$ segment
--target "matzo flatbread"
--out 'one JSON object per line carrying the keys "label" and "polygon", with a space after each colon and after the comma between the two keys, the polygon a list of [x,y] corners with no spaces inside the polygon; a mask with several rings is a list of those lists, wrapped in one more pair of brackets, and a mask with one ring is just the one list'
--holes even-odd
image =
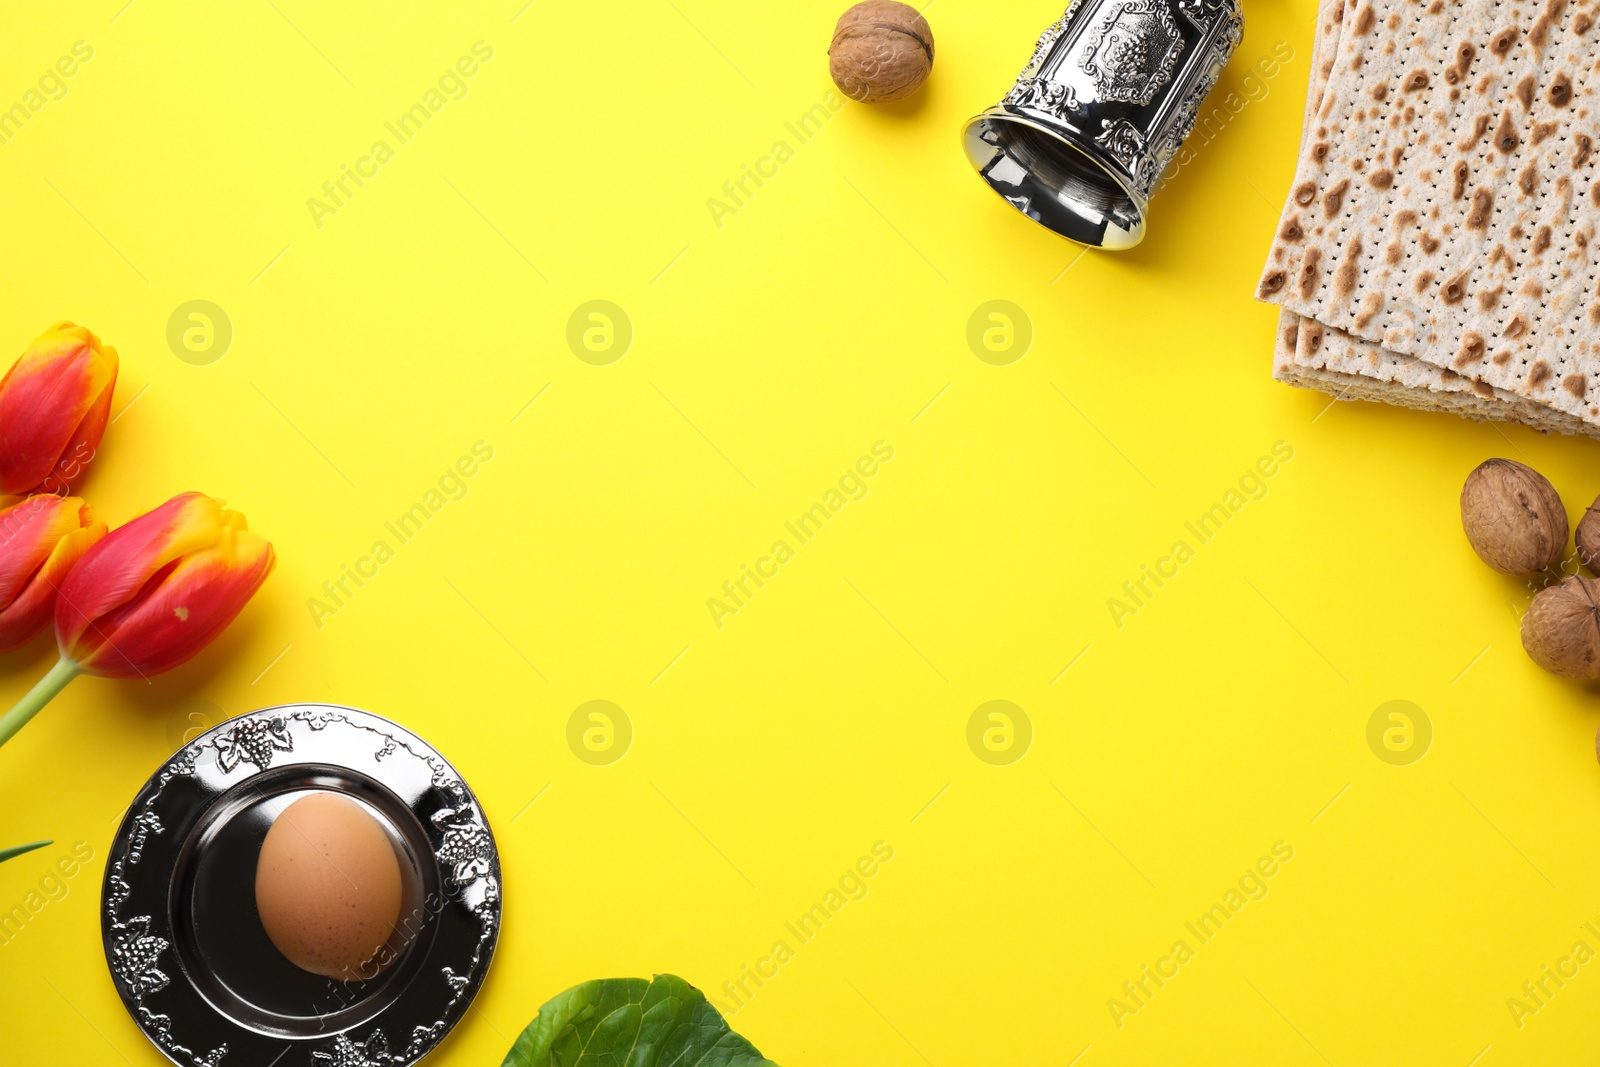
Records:
{"label": "matzo flatbread", "polygon": [[1284,312],[1275,346],[1275,377],[1289,384],[1327,392],[1342,400],[1368,400],[1421,410],[1444,412],[1479,421],[1517,422],[1547,433],[1580,434],[1600,438],[1600,428],[1530,400],[1406,357],[1401,357],[1340,331]]}
{"label": "matzo flatbread", "polygon": [[[1358,1],[1346,5],[1329,83],[1307,129],[1308,141],[1258,295],[1441,370],[1449,370],[1587,422],[1600,422],[1600,397],[1590,396],[1600,354],[1587,334],[1600,313],[1588,248],[1600,216],[1594,185],[1590,80],[1600,82],[1585,35],[1594,29],[1588,0],[1543,0],[1540,6],[1472,0],[1454,4]],[[1442,381],[1417,381],[1417,388],[1454,392]]]}
{"label": "matzo flatbread", "polygon": [[[1425,397],[1392,396],[1401,387],[1393,383],[1401,362],[1405,359],[1376,345],[1346,336],[1336,348],[1344,350],[1343,366],[1335,370],[1328,365],[1328,356],[1319,356],[1315,344],[1303,356],[1297,349],[1296,338],[1315,321],[1283,308],[1274,355],[1274,377],[1290,384],[1333,392],[1340,399],[1386,399],[1404,406],[1426,409],[1457,410],[1451,403],[1433,404]],[[1302,134],[1302,150],[1330,78],[1344,21],[1345,0],[1326,0],[1316,15],[1308,88]],[[1446,381],[1443,372],[1424,364],[1433,374],[1420,373],[1422,387],[1431,391],[1456,392],[1467,388]],[[1350,380],[1351,375],[1371,378],[1382,387]],[[1308,331],[1306,337],[1321,336]]]}
{"label": "matzo flatbread", "polygon": [[[1314,322],[1284,308],[1280,315],[1279,331],[1274,358],[1274,377],[1292,384],[1321,389],[1337,388],[1339,398],[1352,398],[1359,388],[1365,399],[1373,399],[1375,393],[1389,393],[1393,388],[1375,389],[1362,387],[1347,380],[1347,375],[1354,374],[1388,382],[1402,357],[1373,344],[1353,338],[1348,339],[1350,348],[1368,348],[1336,374],[1319,373],[1328,370],[1325,359],[1319,359],[1314,352],[1303,358],[1299,355],[1295,341],[1300,329]],[[1333,68],[1338,43],[1344,24],[1345,0],[1327,0],[1319,9],[1315,21],[1311,65],[1302,134],[1302,150],[1320,106]],[[1437,370],[1432,379],[1423,383],[1424,387],[1436,391],[1455,391]],[[1427,398],[1408,398],[1404,406],[1428,408]],[[1297,373],[1298,369],[1318,373]]]}

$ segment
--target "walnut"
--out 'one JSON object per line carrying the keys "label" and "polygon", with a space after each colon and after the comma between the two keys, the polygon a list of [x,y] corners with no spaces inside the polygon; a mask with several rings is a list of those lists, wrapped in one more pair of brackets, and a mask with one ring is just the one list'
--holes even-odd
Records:
{"label": "walnut", "polygon": [[1568,576],[1557,585],[1546,588],[1536,595],[1523,619],[1521,633],[1523,645],[1530,658],[1547,671],[1563,677],[1589,681],[1600,679],[1600,581],[1579,576]]}
{"label": "walnut", "polygon": [[892,102],[913,94],[928,77],[934,59],[934,43],[930,25],[914,7],[891,0],[866,0],[848,9],[838,22],[829,51],[831,76],[842,93],[855,100],[867,103]]}
{"label": "walnut", "polygon": [[1560,498],[1549,481],[1526,465],[1504,459],[1489,459],[1471,472],[1461,493],[1461,511],[1464,530],[1475,552],[1492,568],[1503,573],[1522,576],[1542,572],[1560,563],[1568,537],[1568,520]]}
{"label": "walnut", "polygon": [[1585,511],[1576,528],[1575,543],[1579,560],[1593,572],[1600,573],[1600,496]]}

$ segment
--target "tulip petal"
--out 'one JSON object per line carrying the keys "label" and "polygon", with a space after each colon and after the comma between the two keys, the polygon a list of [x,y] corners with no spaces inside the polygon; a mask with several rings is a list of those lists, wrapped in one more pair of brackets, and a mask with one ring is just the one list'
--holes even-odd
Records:
{"label": "tulip petal", "polygon": [[88,330],[63,321],[36,340],[0,382],[0,492],[24,493],[42,484],[54,469],[86,418],[115,380],[117,366],[114,353],[108,362],[97,338]]}
{"label": "tulip petal", "polygon": [[61,494],[69,492],[73,482],[81,478],[86,468],[96,455],[109,420],[118,370],[118,357],[114,348],[105,347],[103,354],[110,368],[109,379],[77,427],[55,466],[40,485],[40,491]]}
{"label": "tulip petal", "polygon": [[228,522],[217,544],[176,559],[152,577],[133,599],[98,620],[81,638],[71,654],[86,673],[112,677],[152,676],[183,664],[209,644],[240,612],[273,569],[276,557],[269,542],[243,529]]}
{"label": "tulip petal", "polygon": [[90,647],[97,646],[103,638],[85,634],[93,622],[134,600],[154,575],[179,557],[216,545],[224,530],[224,514],[219,504],[203,494],[192,492],[178,495],[159,507],[110,532],[90,549],[62,584],[54,615],[57,639],[63,653],[80,663],[85,660],[78,650],[79,641],[87,640]]}
{"label": "tulip petal", "polygon": [[22,591],[62,539],[84,525],[86,507],[81,499],[60,497],[46,494],[28,497],[0,512],[0,607],[10,604]]}
{"label": "tulip petal", "polygon": [[75,529],[57,541],[53,550],[28,584],[0,613],[0,652],[10,651],[25,643],[43,628],[50,619],[61,582],[91,546],[106,535],[107,527],[103,522],[92,522],[87,526]]}

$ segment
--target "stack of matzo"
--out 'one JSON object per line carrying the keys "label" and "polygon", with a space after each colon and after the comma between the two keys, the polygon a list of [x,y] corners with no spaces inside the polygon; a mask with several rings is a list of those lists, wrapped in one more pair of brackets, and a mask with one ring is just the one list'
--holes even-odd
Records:
{"label": "stack of matzo", "polygon": [[1600,246],[1600,33],[1595,27],[1598,0],[1328,0],[1318,16],[1301,157],[1257,295],[1282,307],[1274,363],[1275,378],[1334,394],[1600,437]]}

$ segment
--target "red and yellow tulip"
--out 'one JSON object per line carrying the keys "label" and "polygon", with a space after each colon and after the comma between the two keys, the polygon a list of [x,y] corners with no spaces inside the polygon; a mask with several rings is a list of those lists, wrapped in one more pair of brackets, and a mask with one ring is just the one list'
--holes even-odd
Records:
{"label": "red and yellow tulip", "polygon": [[118,370],[118,356],[88,329],[63,320],[38,337],[0,381],[0,493],[16,495],[34,492],[64,493],[92,459],[106,428]]}
{"label": "red and yellow tulip", "polygon": [[271,572],[276,559],[271,544],[249,531],[244,517],[201,493],[186,493],[110,532],[90,547],[62,582],[55,608],[55,627],[61,660],[0,722],[1,745],[79,673],[115,678],[149,677],[183,664],[209,644],[239,613]]}
{"label": "red and yellow tulip", "polygon": [[92,510],[82,499],[43,494],[20,499],[13,497],[0,498],[0,652],[8,652],[24,644],[49,622],[56,605],[58,589],[68,573],[90,547],[106,535],[107,525],[94,519]]}

